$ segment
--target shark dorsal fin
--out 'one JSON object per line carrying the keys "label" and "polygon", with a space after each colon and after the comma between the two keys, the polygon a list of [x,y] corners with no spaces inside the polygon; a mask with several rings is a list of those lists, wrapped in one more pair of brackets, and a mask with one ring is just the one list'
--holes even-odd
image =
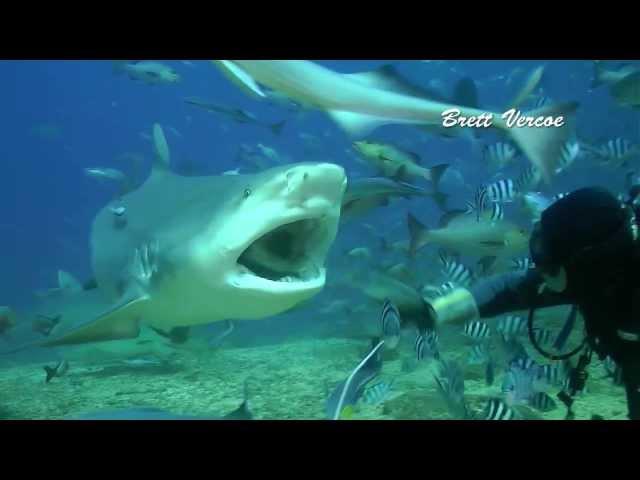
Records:
{"label": "shark dorsal fin", "polygon": [[540,83],[544,74],[545,66],[539,66],[531,72],[527,79],[527,80],[513,100],[509,103],[508,109],[515,108],[517,109],[529,96],[536,89]]}
{"label": "shark dorsal fin", "polygon": [[464,77],[455,84],[452,100],[453,104],[474,108],[479,108],[479,104],[477,88],[475,82],[469,77]]}

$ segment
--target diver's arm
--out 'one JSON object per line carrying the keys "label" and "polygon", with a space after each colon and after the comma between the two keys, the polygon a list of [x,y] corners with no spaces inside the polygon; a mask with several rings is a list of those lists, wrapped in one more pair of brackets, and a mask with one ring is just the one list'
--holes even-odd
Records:
{"label": "diver's arm", "polygon": [[494,317],[508,312],[527,309],[534,307],[545,307],[573,303],[566,294],[553,292],[546,289],[541,293],[537,294],[544,280],[534,269],[527,272],[515,272],[498,275],[483,280],[476,286],[468,290],[459,287],[446,295],[427,302],[430,309],[430,316],[436,326],[446,323],[460,324],[479,318]]}
{"label": "diver's arm", "polygon": [[492,317],[513,311],[529,309],[533,307],[547,307],[573,303],[566,294],[554,292],[546,289],[538,295],[543,279],[536,270],[530,270],[526,272],[512,272],[487,278],[471,289],[471,293],[476,303],[480,318]]}

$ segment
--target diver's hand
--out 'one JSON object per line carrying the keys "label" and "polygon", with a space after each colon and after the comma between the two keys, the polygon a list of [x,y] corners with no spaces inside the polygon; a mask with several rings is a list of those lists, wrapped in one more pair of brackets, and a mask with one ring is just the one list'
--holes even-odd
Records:
{"label": "diver's hand", "polygon": [[461,288],[457,288],[444,295],[433,299],[425,300],[426,307],[425,324],[432,325],[428,328],[436,329],[445,324],[452,324],[459,325],[477,319],[479,315],[477,304],[472,294],[468,290]]}

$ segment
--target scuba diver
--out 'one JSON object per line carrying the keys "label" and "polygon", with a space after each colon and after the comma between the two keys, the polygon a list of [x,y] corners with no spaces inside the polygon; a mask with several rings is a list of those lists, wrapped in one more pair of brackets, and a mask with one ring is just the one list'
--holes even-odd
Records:
{"label": "scuba diver", "polygon": [[[479,318],[488,318],[519,310],[529,310],[529,335],[536,349],[543,353],[533,340],[532,325],[533,313],[538,308],[562,305],[573,305],[578,308],[584,319],[586,334],[583,353],[578,363],[569,376],[570,396],[583,389],[587,374],[585,370],[593,351],[602,359],[609,355],[622,370],[622,379],[626,392],[629,419],[640,419],[640,242],[638,238],[638,219],[640,215],[640,185],[631,189],[629,200],[622,202],[606,190],[599,188],[585,188],[577,190],[555,202],[542,213],[540,221],[535,224],[530,240],[530,254],[536,268],[523,272],[515,272],[493,276],[469,289],[458,288],[444,296],[428,302],[428,323],[436,328],[441,324],[467,322]],[[571,413],[572,398],[562,391],[559,396]],[[567,355],[544,355],[553,359],[565,359],[579,351],[580,347]]]}

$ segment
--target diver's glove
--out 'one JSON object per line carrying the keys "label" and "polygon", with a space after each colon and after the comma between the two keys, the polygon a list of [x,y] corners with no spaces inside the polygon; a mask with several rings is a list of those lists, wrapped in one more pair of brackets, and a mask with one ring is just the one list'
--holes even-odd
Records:
{"label": "diver's glove", "polygon": [[479,315],[478,307],[474,298],[470,291],[462,288],[456,288],[445,295],[432,299],[425,299],[429,312],[429,323],[433,326],[430,328],[438,328],[445,324],[462,324],[477,319]]}

